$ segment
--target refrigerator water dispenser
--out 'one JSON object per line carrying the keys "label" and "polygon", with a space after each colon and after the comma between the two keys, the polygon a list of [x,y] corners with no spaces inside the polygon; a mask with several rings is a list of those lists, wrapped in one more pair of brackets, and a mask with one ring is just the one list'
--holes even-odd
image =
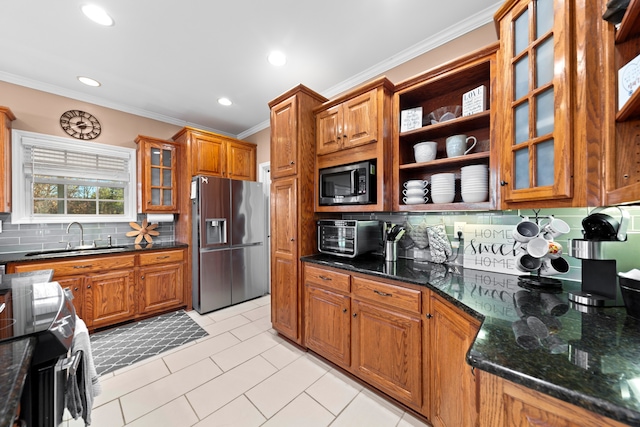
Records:
{"label": "refrigerator water dispenser", "polygon": [[206,245],[219,244],[227,244],[227,220],[224,218],[216,218],[214,219],[207,219],[205,220],[207,224],[206,231]]}

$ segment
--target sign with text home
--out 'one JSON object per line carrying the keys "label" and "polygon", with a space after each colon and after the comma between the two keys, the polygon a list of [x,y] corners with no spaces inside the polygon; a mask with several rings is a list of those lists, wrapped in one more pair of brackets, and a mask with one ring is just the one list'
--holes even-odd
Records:
{"label": "sign with text home", "polygon": [[464,241],[464,268],[511,274],[524,274],[516,269],[516,252],[514,248],[515,241],[512,234],[514,226],[475,224],[466,224],[463,235]]}

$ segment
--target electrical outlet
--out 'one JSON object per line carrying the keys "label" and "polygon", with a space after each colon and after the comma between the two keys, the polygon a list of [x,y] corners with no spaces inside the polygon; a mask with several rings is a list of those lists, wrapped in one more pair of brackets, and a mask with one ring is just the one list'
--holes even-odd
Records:
{"label": "electrical outlet", "polygon": [[464,234],[464,230],[466,223],[464,222],[454,222],[454,237],[457,238],[459,232],[463,234]]}

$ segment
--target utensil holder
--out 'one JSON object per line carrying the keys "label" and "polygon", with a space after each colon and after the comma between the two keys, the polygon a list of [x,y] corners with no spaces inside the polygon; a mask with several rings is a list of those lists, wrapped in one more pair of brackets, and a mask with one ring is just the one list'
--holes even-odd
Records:
{"label": "utensil holder", "polygon": [[388,240],[385,243],[385,261],[389,262],[393,262],[397,261],[397,242]]}

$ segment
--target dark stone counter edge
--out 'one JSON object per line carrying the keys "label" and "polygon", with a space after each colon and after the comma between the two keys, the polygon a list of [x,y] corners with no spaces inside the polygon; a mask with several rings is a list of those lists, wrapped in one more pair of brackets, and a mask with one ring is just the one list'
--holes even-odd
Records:
{"label": "dark stone counter edge", "polygon": [[62,260],[74,258],[101,256],[109,256],[120,255],[133,252],[163,250],[179,248],[185,248],[189,246],[188,244],[175,242],[169,242],[165,243],[158,243],[142,245],[143,244],[137,245],[133,244],[129,245],[117,245],[120,246],[126,246],[126,249],[111,253],[78,255],[60,256],[55,256],[49,257],[45,256],[29,257],[25,255],[28,253],[39,252],[34,250],[22,252],[18,252],[0,253],[0,265],[4,265],[11,262],[39,262],[55,260]]}
{"label": "dark stone counter edge", "polygon": [[[467,354],[467,363],[474,367],[497,376],[567,402],[612,419],[616,421],[640,427],[640,413],[582,393],[541,380],[507,368],[474,356],[472,351],[473,343]],[[466,313],[483,322],[485,317],[451,295],[424,281],[415,280],[357,267],[352,262],[342,262],[328,258],[322,255],[301,256],[302,261],[374,276],[390,280],[409,283],[420,286],[424,286],[441,296]]]}
{"label": "dark stone counter edge", "polygon": [[21,359],[19,364],[14,359],[14,364],[9,368],[5,368],[13,370],[13,381],[7,395],[0,396],[1,400],[7,403],[1,406],[2,410],[0,414],[0,426],[11,426],[14,420],[26,378],[30,367],[32,355],[35,348],[36,342],[35,338],[27,338],[0,344],[0,346],[7,348],[19,345],[24,346],[23,351],[20,355]]}

